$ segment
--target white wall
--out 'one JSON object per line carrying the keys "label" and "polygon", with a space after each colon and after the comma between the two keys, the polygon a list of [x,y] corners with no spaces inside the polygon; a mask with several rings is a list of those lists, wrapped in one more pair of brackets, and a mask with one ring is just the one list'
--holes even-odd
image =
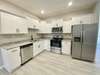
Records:
{"label": "white wall", "polygon": [[1,53],[1,49],[0,51],[0,68],[2,65],[2,60]]}
{"label": "white wall", "polygon": [[97,16],[98,18],[98,23],[99,21],[98,25],[99,24],[98,37],[97,48],[96,57],[96,61],[100,63],[100,0],[96,5],[95,9],[94,7],[94,12]]}
{"label": "white wall", "polygon": [[99,1],[96,5],[95,9],[94,7],[94,12],[97,16],[99,21],[98,20],[99,24],[98,22],[99,25],[99,29],[98,38],[98,43],[100,43],[100,3]]}

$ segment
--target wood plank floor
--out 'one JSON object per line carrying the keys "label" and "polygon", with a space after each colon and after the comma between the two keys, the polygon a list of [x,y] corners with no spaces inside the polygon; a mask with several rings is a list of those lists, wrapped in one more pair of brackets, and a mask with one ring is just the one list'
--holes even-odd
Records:
{"label": "wood plank floor", "polygon": [[[46,52],[44,52],[29,62],[17,70],[10,75],[100,75],[100,65],[99,61],[98,63],[91,63],[78,60],[73,59],[69,56],[56,54],[45,51]],[[4,75],[3,73],[1,74],[0,75]]]}

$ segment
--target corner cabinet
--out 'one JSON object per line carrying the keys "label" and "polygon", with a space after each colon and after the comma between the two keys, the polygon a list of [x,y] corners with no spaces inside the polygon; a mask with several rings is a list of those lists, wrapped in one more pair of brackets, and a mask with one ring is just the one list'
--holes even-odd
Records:
{"label": "corner cabinet", "polygon": [[43,42],[44,44],[43,40],[39,40],[33,43],[33,56],[37,56],[39,54],[43,51],[44,51],[44,46]]}
{"label": "corner cabinet", "polygon": [[0,33],[3,34],[10,34],[23,33],[28,33],[27,24],[27,22],[25,18],[20,17],[10,14],[2,12],[0,12],[0,23],[1,21],[0,26]]}
{"label": "corner cabinet", "polygon": [[39,21],[29,17],[27,17],[27,27],[33,29],[39,29]]}
{"label": "corner cabinet", "polygon": [[49,24],[44,21],[42,22],[40,22],[40,29],[39,33],[46,34],[52,33],[51,32],[52,27],[51,24]]}
{"label": "corner cabinet", "polygon": [[1,52],[3,60],[3,65],[5,69],[9,72],[11,72],[15,69],[21,65],[21,61],[20,52],[20,48],[18,47],[10,49],[9,50],[3,49],[1,49]]}

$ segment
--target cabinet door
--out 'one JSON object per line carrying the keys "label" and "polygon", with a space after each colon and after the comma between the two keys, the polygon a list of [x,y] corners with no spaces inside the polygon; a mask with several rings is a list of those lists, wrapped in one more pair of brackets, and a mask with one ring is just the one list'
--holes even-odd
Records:
{"label": "cabinet door", "polygon": [[27,29],[27,25],[25,24],[27,24],[25,19],[17,16],[5,13],[1,13],[1,33],[7,33],[5,34],[10,33],[10,34],[19,33],[27,33],[28,32]]}
{"label": "cabinet door", "polygon": [[50,40],[45,40],[45,44],[44,49],[47,49],[45,50],[50,51]]}
{"label": "cabinet door", "polygon": [[40,41],[36,41],[33,46],[34,46],[33,53],[34,56],[38,55],[41,51],[42,53],[42,46]]}
{"label": "cabinet door", "polygon": [[40,33],[45,33],[43,34],[47,33],[51,33],[51,27],[52,29],[51,24],[48,24],[44,22],[43,22],[41,23],[40,24]]}
{"label": "cabinet door", "polygon": [[64,22],[63,27],[63,33],[71,33],[71,22],[73,21],[67,21],[69,22]]}
{"label": "cabinet door", "polygon": [[30,17],[27,17],[27,26],[28,28],[32,28],[39,23],[38,20],[36,20]]}
{"label": "cabinet door", "polygon": [[19,18],[18,23],[20,24],[17,25],[17,29],[19,29],[19,32],[17,33],[28,33],[28,29],[26,19],[22,18]]}
{"label": "cabinet door", "polygon": [[20,49],[18,48],[14,48],[12,49],[8,52],[8,56],[10,61],[11,66],[10,64],[10,69],[12,70],[18,67],[19,65],[20,67],[21,62],[20,53]]}
{"label": "cabinet door", "polygon": [[19,46],[18,48],[14,48],[9,50],[4,50],[6,51],[2,50],[2,55],[5,69],[9,72],[11,72],[16,68],[21,65],[20,51],[20,50]]}
{"label": "cabinet door", "polygon": [[89,14],[80,16],[76,17],[73,17],[72,20],[73,25],[82,24],[93,24],[98,23],[98,19],[96,15],[94,14]]}
{"label": "cabinet door", "polygon": [[38,42],[36,42],[38,41],[34,42],[33,47],[33,56],[36,56],[38,53]]}
{"label": "cabinet door", "polygon": [[18,18],[14,16],[9,14],[3,13],[1,13],[1,33],[16,33],[16,26],[18,26],[14,24],[16,24],[16,20]]}
{"label": "cabinet door", "polygon": [[71,55],[71,40],[63,40],[62,43],[62,50],[63,54]]}
{"label": "cabinet door", "polygon": [[52,28],[50,24],[47,24],[45,29],[45,27],[44,26],[45,33],[51,33],[51,30]]}
{"label": "cabinet door", "polygon": [[81,17],[80,22],[81,20],[82,24],[91,24],[98,23],[97,16],[94,14],[90,14],[82,16]]}

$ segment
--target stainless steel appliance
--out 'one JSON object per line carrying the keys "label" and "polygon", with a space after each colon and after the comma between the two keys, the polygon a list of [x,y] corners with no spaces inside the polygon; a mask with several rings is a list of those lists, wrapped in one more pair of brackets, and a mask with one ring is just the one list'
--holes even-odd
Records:
{"label": "stainless steel appliance", "polygon": [[30,44],[24,45],[20,47],[21,51],[20,49],[21,57],[21,63],[22,65],[28,61],[33,58],[33,44],[31,42]]}
{"label": "stainless steel appliance", "polygon": [[56,47],[59,51],[60,49],[60,54],[62,54],[62,38],[53,38],[50,40],[51,52],[54,50],[55,50]]}
{"label": "stainless steel appliance", "polygon": [[61,26],[59,27],[53,27],[52,29],[52,33],[62,33],[63,31],[63,27]]}
{"label": "stainless steel appliance", "polygon": [[96,52],[97,37],[98,31],[98,25],[96,24],[88,24],[86,25],[73,25],[72,28],[72,34],[73,38],[72,43],[72,53],[71,53],[73,58],[76,58],[90,61],[94,61]]}
{"label": "stainless steel appliance", "polygon": [[52,29],[52,33],[53,37],[50,41],[51,52],[57,52],[59,49],[61,55],[62,53],[62,41],[63,37],[62,33],[63,31],[63,27],[62,26],[60,27],[53,27]]}

